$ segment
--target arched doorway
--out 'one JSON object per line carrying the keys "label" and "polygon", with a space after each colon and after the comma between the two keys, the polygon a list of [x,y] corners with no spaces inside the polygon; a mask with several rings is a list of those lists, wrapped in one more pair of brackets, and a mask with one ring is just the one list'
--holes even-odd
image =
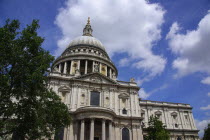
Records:
{"label": "arched doorway", "polygon": [[130,138],[129,129],[127,128],[123,128],[122,131],[122,140],[130,140]]}

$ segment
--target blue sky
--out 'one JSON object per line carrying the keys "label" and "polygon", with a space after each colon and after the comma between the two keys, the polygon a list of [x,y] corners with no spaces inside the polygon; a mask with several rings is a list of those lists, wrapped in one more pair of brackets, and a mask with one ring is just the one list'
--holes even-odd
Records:
{"label": "blue sky", "polygon": [[65,48],[68,43],[74,38],[81,35],[88,16],[91,16],[91,24],[94,31],[93,36],[99,39],[105,45],[107,50],[118,69],[119,73],[118,79],[127,81],[133,76],[142,88],[140,94],[144,99],[170,102],[191,104],[198,128],[203,129],[210,120],[210,58],[207,57],[210,52],[210,25],[210,0],[150,0],[146,2],[143,0],[132,0],[134,1],[123,0],[115,2],[100,0],[96,1],[92,0],[87,1],[83,0],[75,1],[77,0],[0,0],[0,25],[2,26],[6,19],[19,19],[23,28],[26,24],[30,24],[33,19],[39,19],[41,28],[39,30],[39,34],[46,38],[43,47],[51,52],[51,54],[58,56]]}

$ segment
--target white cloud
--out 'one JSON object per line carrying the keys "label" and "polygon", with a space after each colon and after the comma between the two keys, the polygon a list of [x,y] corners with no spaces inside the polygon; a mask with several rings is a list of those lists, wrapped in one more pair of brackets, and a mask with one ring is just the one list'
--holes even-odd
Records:
{"label": "white cloud", "polygon": [[204,84],[210,85],[210,76],[205,78],[200,82]]}
{"label": "white cloud", "polygon": [[203,137],[204,131],[204,130],[210,122],[210,120],[206,120],[198,121],[200,120],[195,120],[196,125],[198,129],[199,131],[200,129],[199,134],[200,135],[198,136]]}
{"label": "white cloud", "polygon": [[168,88],[168,84],[163,84],[163,85],[157,88],[156,88],[149,92],[146,92],[144,88],[141,88],[139,92],[139,97],[145,99],[146,99],[151,96],[151,95],[155,93],[160,92],[160,91],[165,89]]}
{"label": "white cloud", "polygon": [[78,36],[82,35],[82,31],[86,23],[87,17],[91,17],[91,23],[93,30],[93,36],[97,38],[105,45],[106,49],[110,56],[112,56],[117,53],[127,53],[128,57],[120,60],[120,66],[127,66],[127,62],[139,69],[143,69],[147,75],[147,76],[152,77],[161,74],[165,68],[166,60],[163,56],[159,55],[153,53],[152,48],[157,41],[161,38],[161,26],[164,21],[164,14],[165,12],[159,4],[152,4],[144,0],[133,0],[132,2],[129,0],[122,0],[118,1],[108,0],[79,0],[75,2],[68,0],[66,6],[66,7],[60,9],[55,22],[61,30],[63,34],[61,38],[58,42],[58,46],[59,48],[55,51],[55,55],[60,55],[72,39]]}
{"label": "white cloud", "polygon": [[172,25],[168,34],[166,38],[167,39],[169,40],[169,45],[170,49],[173,53],[177,55],[177,60],[176,58],[173,62],[173,68],[177,69],[177,74],[174,76],[181,77],[179,76],[183,76],[196,72],[203,72],[209,74],[210,74],[210,59],[209,55],[210,49],[210,38],[209,40],[210,34],[210,13],[209,13],[204,17],[202,18],[198,25],[197,29],[189,31],[186,31],[186,33],[180,33],[181,28],[180,27],[176,22]]}
{"label": "white cloud", "polygon": [[150,95],[151,94],[147,93],[146,92],[142,87],[139,92],[139,97],[145,99],[147,99]]}
{"label": "white cloud", "polygon": [[167,84],[163,84],[163,85],[157,88],[156,88],[149,92],[150,94],[150,95],[154,93],[158,92],[167,88],[168,88],[169,85]]}
{"label": "white cloud", "polygon": [[122,68],[124,66],[128,66],[130,61],[128,58],[122,58],[119,62],[119,64]]}
{"label": "white cloud", "polygon": [[200,109],[203,110],[210,110],[210,105],[209,105],[205,107],[201,107]]}
{"label": "white cloud", "polygon": [[210,97],[210,92],[206,95]]}

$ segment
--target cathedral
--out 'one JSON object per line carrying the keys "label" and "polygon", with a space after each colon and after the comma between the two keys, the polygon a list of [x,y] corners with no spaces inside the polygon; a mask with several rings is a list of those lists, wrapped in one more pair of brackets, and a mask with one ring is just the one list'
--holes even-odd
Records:
{"label": "cathedral", "polygon": [[92,31],[89,18],[88,21],[83,30],[83,35],[73,39],[62,54],[56,59],[52,65],[50,75],[49,73],[50,86],[60,97],[63,102],[67,105],[72,119],[71,123],[68,127],[63,129],[60,139],[65,140],[143,140],[145,135],[147,135],[147,129],[150,115],[156,116],[159,118],[170,132],[170,140],[199,140],[198,131],[196,127],[192,113],[192,107],[188,104],[143,100],[139,98],[138,93],[140,88],[132,77],[129,81],[121,81],[117,79],[118,74],[118,70],[107,53],[104,45],[99,40],[92,36]]}

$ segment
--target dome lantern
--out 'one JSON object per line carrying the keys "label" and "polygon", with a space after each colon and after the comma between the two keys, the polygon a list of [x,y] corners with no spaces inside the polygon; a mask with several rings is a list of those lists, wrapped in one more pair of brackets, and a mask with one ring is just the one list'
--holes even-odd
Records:
{"label": "dome lantern", "polygon": [[88,17],[87,23],[84,29],[83,30],[83,36],[92,36],[92,33],[93,31],[90,24],[90,17]]}

